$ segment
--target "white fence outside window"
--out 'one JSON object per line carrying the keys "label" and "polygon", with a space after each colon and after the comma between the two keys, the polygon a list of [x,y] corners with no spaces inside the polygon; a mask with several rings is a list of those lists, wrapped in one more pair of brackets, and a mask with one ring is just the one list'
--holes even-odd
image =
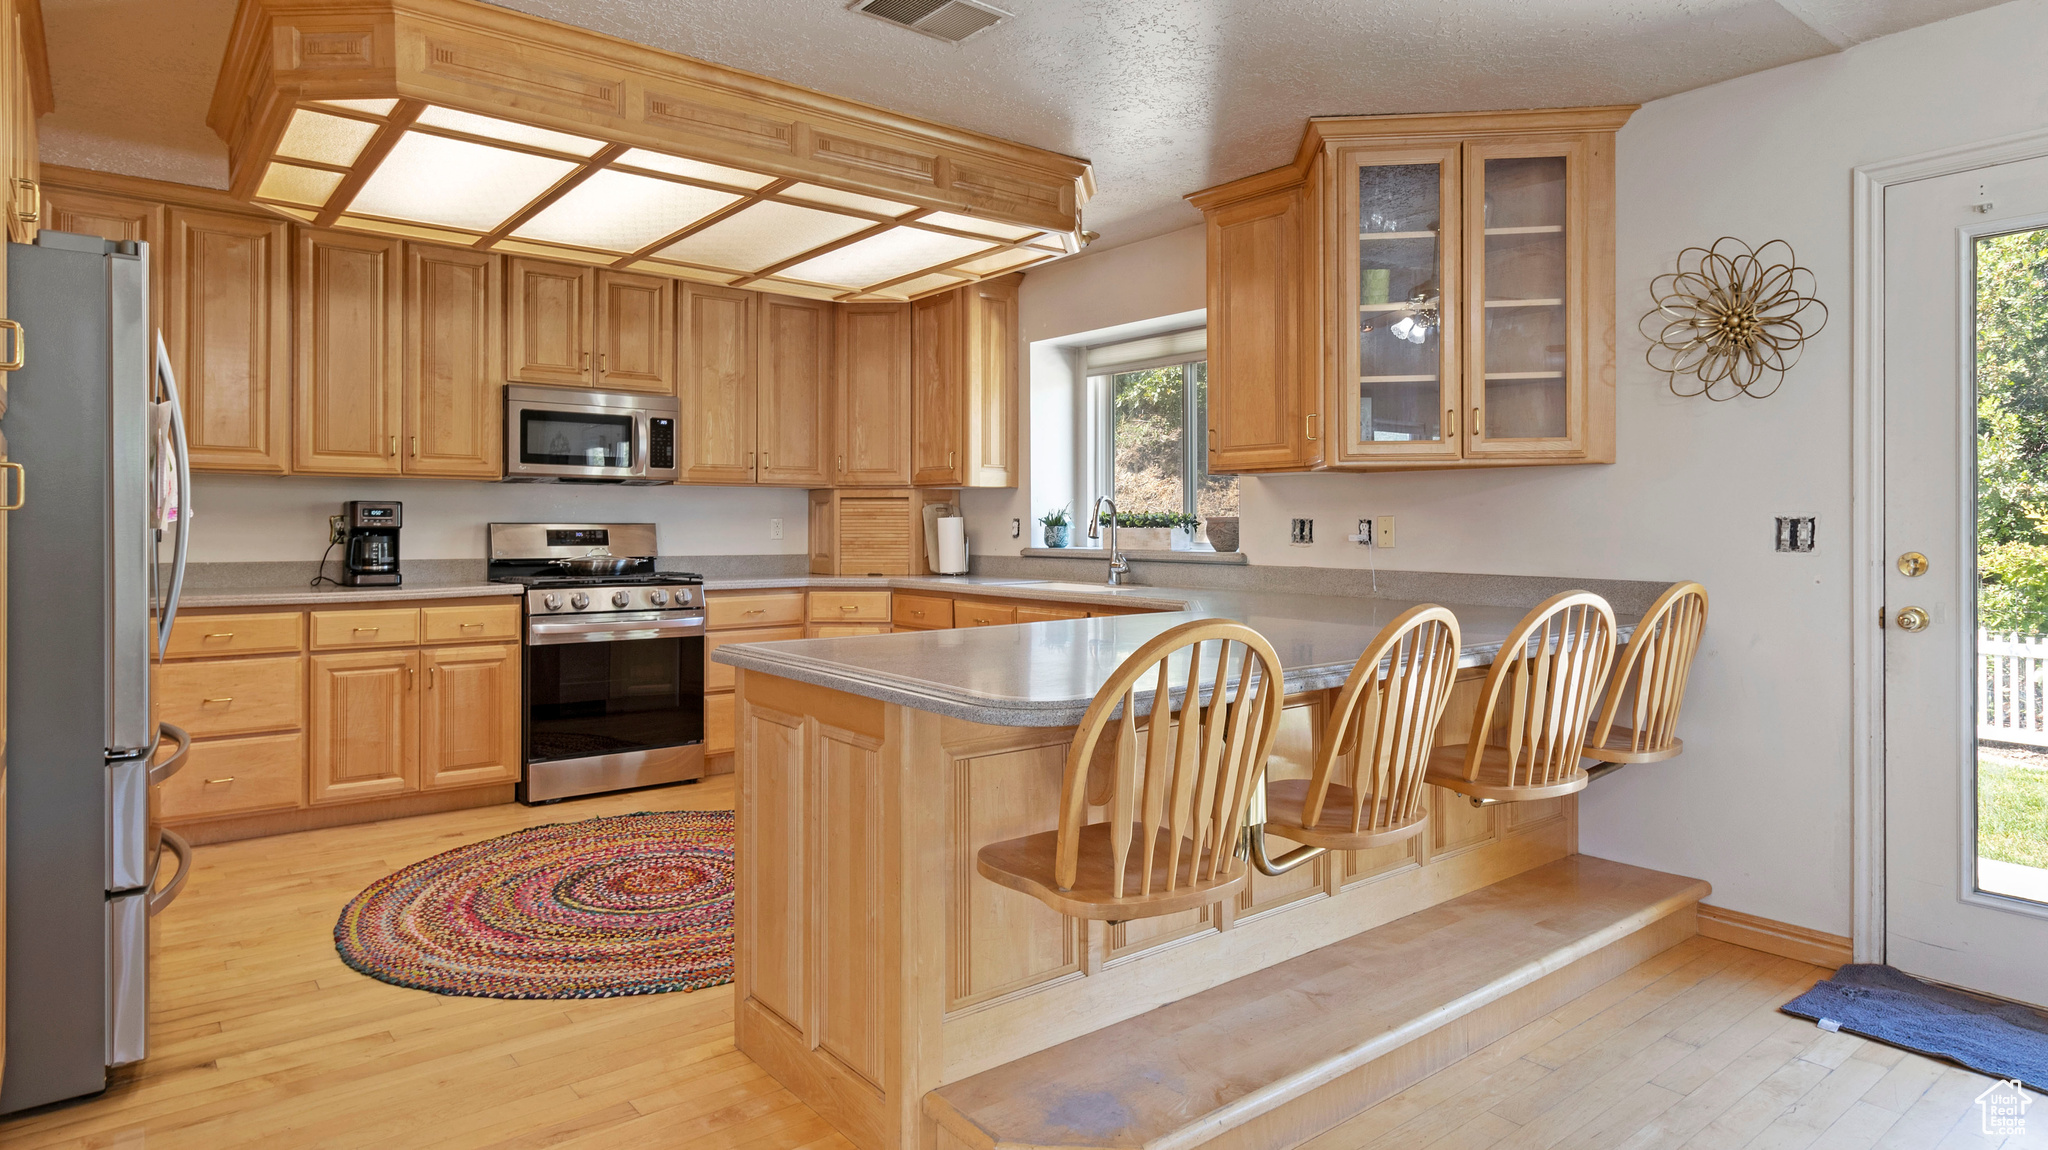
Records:
{"label": "white fence outside window", "polygon": [[2048,636],[1988,633],[1979,629],[1977,640],[1977,687],[1975,699],[1980,740],[2048,747]]}

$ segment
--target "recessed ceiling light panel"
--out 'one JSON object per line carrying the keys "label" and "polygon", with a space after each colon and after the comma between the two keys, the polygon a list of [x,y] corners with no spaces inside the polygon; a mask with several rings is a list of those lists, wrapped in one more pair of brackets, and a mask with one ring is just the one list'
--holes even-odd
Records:
{"label": "recessed ceiling light panel", "polygon": [[488,233],[576,168],[572,162],[416,132],[406,132],[357,195],[350,209],[362,214]]}
{"label": "recessed ceiling light panel", "polygon": [[856,0],[850,7],[852,11],[871,16],[949,43],[959,43],[1009,18],[1011,14],[975,0]]}

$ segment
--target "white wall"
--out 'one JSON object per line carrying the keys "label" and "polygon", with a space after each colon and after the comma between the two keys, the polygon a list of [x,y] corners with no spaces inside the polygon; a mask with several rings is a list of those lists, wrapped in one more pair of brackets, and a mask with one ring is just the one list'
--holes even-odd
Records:
{"label": "white wall", "polygon": [[[1609,466],[1390,475],[1304,475],[1242,480],[1243,546],[1255,563],[1363,567],[1368,553],[1341,540],[1363,514],[1398,516],[1398,548],[1371,554],[1385,568],[1702,581],[1712,594],[1711,622],[1692,678],[1681,759],[1626,770],[1590,789],[1582,801],[1581,844],[1590,853],[1711,880],[1716,904],[1843,935],[1851,932],[1849,627],[1849,558],[1850,174],[1853,166],[2048,126],[2048,0],[2024,0],[1646,105],[1622,131],[1618,147],[1619,461]],[[1646,365],[1633,321],[1649,307],[1647,284],[1685,248],[1729,234],[1757,243],[1782,237],[1815,272],[1833,318],[1773,399],[1722,403],[1677,399]],[[1026,278],[1021,325],[1030,339],[1201,305],[1201,230],[1080,257]],[[1817,515],[1818,549],[1808,555],[1772,551],[1775,515]],[[1302,514],[1319,519],[1315,547],[1289,547],[1285,519]]]}
{"label": "white wall", "polygon": [[[673,486],[645,488],[567,484],[511,484],[439,480],[355,480],[335,478],[203,475],[194,479],[193,562],[316,561],[326,546],[327,518],[349,499],[395,500],[403,503],[402,556],[406,559],[484,559],[486,524],[493,521],[656,522],[664,555],[799,554],[806,552],[807,493],[801,489]],[[783,519],[783,539],[770,539],[770,519]]]}

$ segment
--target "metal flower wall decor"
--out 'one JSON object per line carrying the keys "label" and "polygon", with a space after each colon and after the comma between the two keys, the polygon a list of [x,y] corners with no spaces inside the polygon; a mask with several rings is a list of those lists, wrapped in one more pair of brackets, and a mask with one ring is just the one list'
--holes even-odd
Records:
{"label": "metal flower wall decor", "polygon": [[[1647,356],[1651,368],[1667,374],[1673,394],[1722,401],[1744,394],[1759,399],[1773,395],[1799,357],[1802,344],[1823,329],[1829,315],[1826,306],[1814,296],[1814,273],[1796,264],[1792,247],[1781,239],[1754,248],[1735,237],[1723,237],[1708,247],[1689,247],[1679,254],[1677,271],[1656,277],[1650,289],[1657,306],[1641,318],[1639,329],[1651,343]],[[1682,376],[1696,377],[1698,385],[1679,383]]]}

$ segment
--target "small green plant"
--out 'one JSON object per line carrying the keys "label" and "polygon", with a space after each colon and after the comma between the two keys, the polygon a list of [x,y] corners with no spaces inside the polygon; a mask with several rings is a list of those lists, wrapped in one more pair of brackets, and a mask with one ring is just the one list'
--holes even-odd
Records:
{"label": "small green plant", "polygon": [[[1120,512],[1115,513],[1115,525],[1120,528],[1183,528],[1192,529],[1199,525],[1200,520],[1196,516],[1180,512]],[[1111,515],[1105,511],[1099,515],[1099,521],[1106,524],[1111,521]]]}
{"label": "small green plant", "polygon": [[1038,521],[1044,526],[1053,527],[1063,527],[1068,525],[1069,521],[1067,508],[1063,507],[1053,510],[1040,517]]}

